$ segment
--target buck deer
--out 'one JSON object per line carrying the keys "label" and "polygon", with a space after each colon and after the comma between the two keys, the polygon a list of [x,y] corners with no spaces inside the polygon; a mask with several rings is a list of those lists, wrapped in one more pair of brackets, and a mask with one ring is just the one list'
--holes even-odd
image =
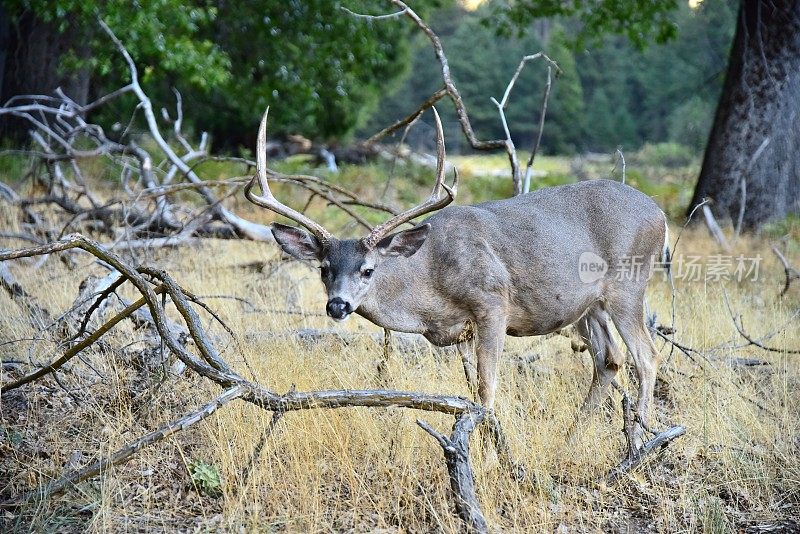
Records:
{"label": "buck deer", "polygon": [[[459,175],[455,171],[452,188],[445,183],[445,149],[441,122],[435,108],[437,165],[435,186],[429,200],[382,223],[361,239],[337,239],[316,222],[276,200],[270,190],[265,158],[267,110],[260,125],[257,146],[257,172],[244,191],[250,201],[298,223],[307,230],[275,223],[271,226],[274,237],[285,252],[298,259],[317,262],[328,297],[326,310],[329,317],[341,322],[355,312],[382,328],[424,335],[435,346],[459,345],[474,338],[477,373],[467,351],[461,352],[468,381],[476,386],[480,403],[491,410],[495,401],[497,360],[503,350],[505,337],[544,335],[574,324],[589,347],[594,363],[593,381],[583,406],[587,411],[601,402],[624,359],[610,332],[612,321],[632,356],[639,379],[637,413],[645,425],[660,358],[643,320],[643,301],[652,261],[659,256],[666,243],[666,216],[650,198],[632,187],[608,180],[595,180],[541,190],[512,198],[475,205],[446,207],[456,196]],[[414,218],[440,210],[411,229],[391,232]],[[260,197],[251,190],[257,180],[263,193]],[[635,276],[625,269],[636,266]]]}

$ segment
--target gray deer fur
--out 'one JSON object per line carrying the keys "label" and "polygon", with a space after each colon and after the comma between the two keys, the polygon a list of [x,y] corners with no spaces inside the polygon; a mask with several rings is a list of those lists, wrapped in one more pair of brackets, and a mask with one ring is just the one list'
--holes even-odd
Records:
{"label": "gray deer fur", "polygon": [[[423,335],[434,345],[445,346],[473,341],[478,376],[467,350],[463,352],[465,371],[483,406],[494,407],[498,363],[507,336],[537,336],[574,325],[594,358],[594,378],[582,408],[589,411],[605,398],[608,387],[625,360],[610,331],[613,323],[632,356],[639,380],[637,411],[641,421],[646,424],[660,356],[644,323],[644,297],[652,262],[658,262],[666,248],[666,216],[652,199],[630,186],[607,180],[594,180],[540,190],[513,198],[468,206],[447,206],[421,222],[418,226],[385,236],[373,233],[368,238],[340,240],[300,220],[310,231],[274,223],[273,236],[285,252],[299,259],[318,261],[328,297],[327,314],[340,321],[355,313],[386,329]],[[279,212],[273,197],[254,197],[248,190],[248,199]],[[440,157],[439,182],[443,177],[444,147],[440,137]],[[259,166],[262,191],[267,187],[263,160]],[[605,268],[593,271],[585,270],[588,259]],[[452,198],[455,192],[445,187]]]}

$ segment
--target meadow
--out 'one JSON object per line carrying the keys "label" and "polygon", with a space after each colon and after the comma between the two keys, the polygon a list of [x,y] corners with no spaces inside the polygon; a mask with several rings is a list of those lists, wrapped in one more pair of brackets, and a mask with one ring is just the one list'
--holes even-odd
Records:
{"label": "meadow", "polygon": [[[592,379],[589,353],[575,351],[570,337],[509,338],[500,365],[497,411],[514,456],[527,468],[525,481],[515,481],[478,434],[471,441],[478,496],[493,532],[731,532],[800,517],[800,328],[800,290],[796,284],[781,298],[785,272],[770,248],[777,243],[793,266],[800,265],[800,227],[796,221],[780,221],[757,235],[732,239],[732,251],[723,252],[701,224],[681,229],[698,161],[669,162],[670,151],[651,147],[627,158],[626,181],[653,196],[670,217],[674,258],[700,257],[700,276],[674,270],[674,334],[665,335],[689,351],[684,352],[660,337],[655,341],[662,354],[652,425],[657,429],[680,423],[687,433],[630,475],[608,485],[605,476],[626,455],[619,396],[615,391],[604,411],[586,422],[571,440],[566,436]],[[455,514],[441,447],[414,423],[419,416],[443,432],[452,425],[452,417],[399,409],[306,410],[285,415],[273,426],[271,414],[244,403],[231,403],[192,428],[139,452],[131,460],[57,495],[0,511],[0,530],[50,532],[186,531],[191,532],[456,532],[464,528]],[[460,361],[454,352],[423,345],[393,346],[383,375],[377,371],[383,359],[382,330],[358,316],[335,326],[324,314],[325,297],[318,273],[307,265],[282,258],[275,245],[237,240],[204,239],[200,245],[137,252],[136,261],[161,268],[205,301],[233,331],[233,337],[201,309],[203,324],[222,356],[243,375],[277,392],[384,387],[391,389],[469,396]],[[191,374],[172,376],[167,367],[153,369],[136,362],[142,332],[125,321],[106,336],[106,346],[90,348],[56,375],[2,396],[0,410],[0,501],[18,495],[110,452],[220,394],[217,388]],[[9,267],[19,283],[55,316],[70,308],[83,278],[108,274],[90,255],[76,255],[73,267],[53,256],[40,263],[12,262]],[[366,197],[405,206],[424,198],[430,186],[430,170],[380,164],[347,168],[327,178]],[[45,362],[59,356],[62,347],[31,325],[24,309],[4,291],[0,295],[0,361]],[[505,165],[501,157],[451,157],[463,174],[457,204],[508,196],[509,179],[493,177],[490,170]],[[611,160],[577,162],[567,158],[539,158],[537,188],[570,181],[578,168],[589,175],[621,178],[621,169]],[[655,327],[673,324],[673,293],[670,283],[659,274],[649,283],[648,306]],[[359,230],[339,211],[315,200],[308,214],[340,233],[356,235]],[[227,204],[232,210],[264,223],[274,220],[238,195]],[[0,227],[12,234],[21,224],[17,210],[0,203]],[[275,192],[287,205],[304,205],[303,193],[281,185]],[[203,176],[228,177],[242,170],[208,162]],[[629,361],[617,378],[632,395],[637,383]],[[708,274],[716,256],[729,258],[725,277]],[[738,333],[734,320],[738,315],[748,336],[772,350],[760,349]],[[299,158],[282,163],[282,171],[302,170],[308,162]],[[16,376],[17,368],[2,366],[0,384]],[[297,335],[306,328],[329,333],[315,338]],[[4,249],[26,245],[13,239],[3,239]],[[136,293],[124,285],[120,293],[132,299]],[[746,259],[746,271],[736,273],[736,265]],[[364,212],[375,223],[383,216]]]}

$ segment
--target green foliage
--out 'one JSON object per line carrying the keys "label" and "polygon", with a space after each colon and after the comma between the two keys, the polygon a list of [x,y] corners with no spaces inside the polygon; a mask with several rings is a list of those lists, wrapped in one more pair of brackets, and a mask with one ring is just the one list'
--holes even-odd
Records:
{"label": "green foliage", "polygon": [[767,223],[761,228],[761,233],[768,238],[772,240],[784,240],[788,247],[788,254],[796,254],[800,253],[800,214],[789,214],[786,218],[774,220]]}
{"label": "green foliage", "polygon": [[[706,0],[695,11],[684,5],[674,15],[676,23],[680,29],[680,38],[664,47],[651,47],[639,56],[634,66],[633,82],[639,87],[637,112],[641,118],[641,135],[651,141],[670,140],[684,143],[700,148],[704,146],[717,100],[721,91],[726,69],[729,48],[732,41],[738,5],[737,0]],[[684,107],[685,126],[679,116],[668,118],[679,108]],[[708,121],[700,131],[691,123],[697,123],[699,117]],[[694,132],[688,140],[680,136],[694,128]],[[694,99],[694,103],[687,106],[687,102]]]}
{"label": "green foliage", "polygon": [[[485,25],[497,8],[493,3],[473,13],[450,8],[431,15],[432,25],[442,39],[455,81],[462,95],[478,138],[503,138],[502,126],[490,97],[500,98],[522,56],[543,50],[558,62],[563,72],[553,83],[541,146],[542,152],[566,154],[578,151],[612,152],[619,147],[627,154],[647,143],[680,143],[698,154],[704,148],[717,100],[722,87],[729,46],[733,35],[737,5],[736,0],[706,0],[696,9],[690,9],[686,3],[668,12],[670,23],[678,29],[678,39],[639,51],[625,37],[607,36],[590,49],[575,49],[573,37],[582,31],[583,23],[578,18],[563,18],[539,22],[524,33],[496,35],[494,29]],[[441,77],[427,41],[420,40],[414,52],[413,73],[395,93],[389,95],[363,133],[367,135],[409,113],[441,85]],[[516,146],[527,149],[537,127],[545,78],[544,64],[528,64],[514,87],[506,114]],[[445,129],[451,153],[464,145],[463,138],[454,128]],[[455,124],[456,118],[448,101],[438,106],[446,126]]]}
{"label": "green foliage", "polygon": [[0,427],[0,445],[4,442],[12,448],[16,447],[22,443],[24,439],[24,435],[17,431],[12,428]]}
{"label": "green foliage", "polygon": [[[83,37],[75,41],[76,47],[82,48],[89,40],[91,55],[77,54],[75,50],[67,50],[61,63],[64,69],[91,68],[100,83],[111,85],[119,81],[119,76],[127,79],[127,69],[118,53],[96,22],[98,18],[104,20],[123,42],[140,68],[141,81],[146,84],[166,78],[180,79],[184,85],[207,89],[226,81],[230,75],[229,64],[226,55],[212,40],[201,38],[200,34],[214,22],[217,10],[201,0],[190,2],[183,0],[145,0],[131,2],[59,0],[11,0],[5,7],[14,17],[25,11],[33,11],[42,21],[54,23],[59,31],[72,33]],[[115,65],[123,73],[112,77]]]}
{"label": "green foliage", "polygon": [[[343,2],[326,0],[311,0],[265,3],[252,0],[221,5],[214,29],[214,40],[227,52],[234,74],[228,82],[217,87],[211,98],[197,97],[203,109],[214,110],[199,117],[199,126],[216,133],[218,138],[224,135],[235,137],[241,129],[254,130],[261,111],[271,105],[270,119],[271,133],[299,133],[314,139],[343,138],[374,109],[380,94],[392,80],[403,73],[407,58],[406,34],[412,29],[404,20],[372,21],[354,17],[342,10]],[[346,6],[355,11],[367,11],[370,1],[348,1]]]}
{"label": "green foliage", "polygon": [[549,153],[574,153],[581,144],[580,140],[585,137],[587,124],[585,96],[578,70],[577,62],[568,44],[568,38],[563,27],[557,26],[554,30],[546,48],[547,53],[558,65],[562,72],[553,82],[547,110],[543,142]]}
{"label": "green foliage", "polygon": [[[264,3],[253,0],[215,4],[204,0],[142,0],[134,2],[55,0],[13,0],[5,7],[15,18],[24,12],[33,12],[39,19],[53,23],[62,32],[81,36],[59,61],[64,69],[90,68],[96,93],[110,92],[128,81],[127,66],[106,35],[99,29],[96,18],[104,19],[128,49],[138,66],[142,84],[155,103],[171,107],[173,86],[182,92],[188,119],[198,128],[211,130],[216,142],[234,147],[239,143],[249,147],[259,118],[265,107],[271,106],[271,134],[298,133],[314,139],[344,138],[371,113],[380,95],[406,68],[408,57],[407,37],[413,27],[404,20],[373,21],[356,18],[341,9],[345,2],[322,0],[296,0]],[[131,96],[103,109],[99,120],[118,121],[135,103]],[[346,6],[355,11],[365,11],[373,3],[362,0],[349,0]]]}
{"label": "green foliage", "polygon": [[507,35],[515,30],[519,32],[530,26],[534,20],[543,18],[568,17],[580,22],[580,29],[575,35],[578,43],[596,42],[607,34],[624,35],[638,48],[643,48],[651,39],[659,43],[663,43],[677,36],[677,28],[670,15],[679,5],[678,0],[609,0],[564,2],[560,0],[516,0],[512,2],[492,2],[490,15],[484,19],[485,23],[496,27],[501,34]]}
{"label": "green foliage", "polygon": [[[139,64],[142,84],[158,106],[173,107],[172,87],[182,91],[187,129],[211,131],[215,150],[253,146],[259,115],[270,105],[270,139],[294,132],[325,142],[343,142],[357,129],[366,136],[407,114],[441,86],[441,75],[426,38],[404,17],[369,21],[344,12],[342,6],[358,12],[384,13],[387,8],[364,0],[294,0],[264,3],[253,0],[215,4],[201,0],[144,0],[129,2],[58,0],[8,0],[5,8],[12,16],[28,10],[66,32],[82,36],[75,44],[91,43],[89,53],[80,47],[66,51],[60,63],[65,70],[90,66],[95,96],[119,87],[128,79],[127,67],[95,22],[98,15],[110,25]],[[721,85],[736,14],[737,0],[707,0],[693,11],[684,2],[632,0],[588,2],[532,1],[488,2],[476,12],[467,12],[454,1],[442,0],[415,7],[442,38],[454,78],[467,105],[477,136],[486,140],[505,136],[491,97],[500,99],[522,56],[543,50],[558,62],[563,72],[553,83],[541,147],[543,153],[634,150],[644,143],[679,142],[698,152],[703,149]],[[517,147],[528,149],[536,133],[545,78],[545,62],[528,63],[514,88],[506,114]],[[91,118],[105,125],[124,120],[136,103],[130,95],[105,107]],[[449,149],[456,153],[464,145],[452,107],[445,101],[439,107],[445,123]],[[658,42],[675,32],[678,39],[640,51],[635,47],[652,38]],[[595,44],[591,50],[574,48],[576,40]],[[550,17],[533,25],[534,18]]]}
{"label": "green foliage", "polygon": [[672,111],[667,119],[667,138],[676,143],[680,143],[698,153],[702,151],[707,141],[709,130],[712,123],[715,108],[713,103],[708,99],[695,95],[686,100]]}
{"label": "green foliage", "polygon": [[188,467],[189,472],[193,486],[199,491],[214,498],[222,494],[221,487],[222,485],[220,472],[216,467],[201,460],[193,460]]}

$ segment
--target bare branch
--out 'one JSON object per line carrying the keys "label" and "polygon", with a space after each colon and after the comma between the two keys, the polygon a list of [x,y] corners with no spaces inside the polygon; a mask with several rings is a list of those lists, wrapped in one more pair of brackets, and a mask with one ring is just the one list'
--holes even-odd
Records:
{"label": "bare branch", "polygon": [[406,9],[403,9],[397,12],[389,14],[379,15],[373,15],[363,14],[357,13],[343,6],[340,6],[340,9],[355,17],[370,20],[383,20],[391,18],[395,18],[406,14]]}
{"label": "bare branch", "polygon": [[708,204],[704,205],[702,205],[702,209],[708,229],[711,234],[723,250],[727,252],[731,250],[731,248],[725,236],[715,218]]}
{"label": "bare branch", "polygon": [[[390,2],[400,10],[392,14],[381,16],[373,16],[359,15],[344,9],[357,17],[372,20],[395,18],[401,15],[407,16],[426,36],[431,43],[439,65],[444,86],[421,104],[417,110],[401,120],[373,135],[364,144],[371,145],[397,130],[415,121],[423,111],[431,107],[444,96],[448,96],[454,105],[460,126],[471,147],[476,150],[488,150],[505,149],[511,166],[515,195],[522,193],[522,180],[515,148],[509,132],[504,113],[512,89],[524,66],[528,61],[539,58],[545,59],[560,72],[556,64],[541,52],[523,58],[507,87],[501,102],[492,99],[498,109],[506,135],[505,139],[500,140],[480,141],[475,134],[462,98],[452,79],[448,62],[440,38],[418,14],[401,0],[390,0]],[[545,101],[549,96],[549,81],[545,93]],[[543,112],[547,109],[544,104]]]}
{"label": "bare branch", "polygon": [[673,441],[686,433],[685,427],[677,425],[671,427],[664,431],[659,433],[652,439],[648,441],[638,450],[637,454],[628,457],[608,474],[606,482],[610,485],[616,483],[621,477],[635,469],[645,462],[649,457],[665,448]]}
{"label": "bare branch", "polygon": [[[742,315],[736,315],[731,306],[727,292],[728,291],[723,291],[723,298],[732,321],[739,335],[747,341],[749,345],[755,346],[765,351],[770,352],[789,354],[800,354],[800,349],[792,349],[772,347],[765,345],[760,341],[751,337],[744,328]],[[774,334],[768,334],[763,337],[770,337]]]}
{"label": "bare branch", "polygon": [[156,430],[147,434],[117,450],[107,458],[99,460],[84,468],[70,472],[43,487],[17,499],[16,503],[22,503],[32,498],[40,498],[57,493],[79,482],[97,475],[107,470],[111,465],[118,465],[125,462],[142,449],[190,427],[211,415],[224,405],[239,398],[246,392],[246,388],[239,384],[227,390],[199,409],[162,426]]}
{"label": "bare branch", "polygon": [[458,515],[466,525],[469,532],[485,533],[489,531],[488,526],[477,499],[474,483],[474,477],[469,454],[469,435],[482,420],[484,416],[482,412],[477,414],[466,413],[458,416],[453,426],[452,432],[449,438],[436,431],[423,420],[418,419],[417,424],[437,440],[442,448],[447,466],[452,490],[455,495],[455,504]]}
{"label": "bare branch", "polygon": [[787,293],[792,282],[797,279],[800,279],[800,271],[799,271],[791,266],[788,261],[778,248],[777,246],[773,246],[772,250],[783,266],[785,275],[785,283],[780,295],[782,297]]}
{"label": "bare branch", "polygon": [[533,169],[532,168],[535,157],[538,151],[543,133],[544,124],[552,82],[552,66],[548,64],[547,71],[547,76],[545,89],[542,100],[539,119],[539,127],[535,142],[532,148],[531,153],[526,166],[526,170],[523,187],[523,193],[529,193]]}

